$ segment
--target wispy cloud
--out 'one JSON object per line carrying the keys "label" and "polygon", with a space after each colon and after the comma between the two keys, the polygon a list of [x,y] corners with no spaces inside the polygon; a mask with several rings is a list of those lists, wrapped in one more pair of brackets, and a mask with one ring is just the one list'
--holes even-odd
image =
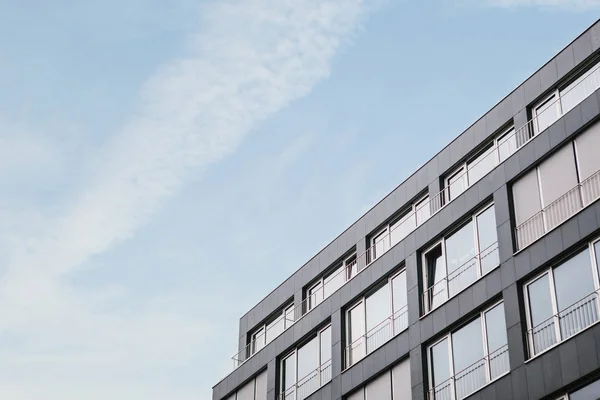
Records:
{"label": "wispy cloud", "polygon": [[556,8],[566,10],[572,10],[581,11],[600,7],[600,0],[485,0],[485,3],[494,6],[509,8],[526,7],[535,7]]}
{"label": "wispy cloud", "polygon": [[[309,93],[318,82],[328,76],[334,55],[356,30],[367,10],[363,0],[230,0],[210,3],[203,7],[198,22],[199,30],[186,41],[186,55],[163,65],[141,90],[139,106],[127,124],[101,149],[92,163],[84,169],[89,172],[84,184],[68,197],[72,199],[52,215],[46,215],[26,237],[16,238],[8,232],[19,232],[12,226],[0,226],[0,248],[8,249],[5,275],[0,284],[0,307],[4,310],[0,326],[9,346],[0,349],[0,371],[6,372],[0,380],[0,397],[18,399],[80,399],[82,391],[62,391],[61,382],[86,381],[82,371],[92,371],[99,377],[87,387],[103,386],[101,398],[145,399],[186,398],[193,395],[155,390],[126,390],[128,377],[135,377],[142,371],[146,378],[171,365],[185,362],[202,350],[210,330],[209,322],[178,309],[186,300],[170,302],[167,308],[144,303],[131,310],[118,309],[114,306],[129,300],[127,288],[109,287],[92,292],[75,288],[67,279],[93,256],[104,252],[131,237],[182,184],[193,167],[195,174],[233,152],[247,134],[263,120],[296,99]],[[37,378],[44,390],[30,384],[14,385],[25,375]],[[61,375],[63,367],[75,376]],[[42,151],[31,146],[31,150],[43,155]],[[57,378],[48,381],[48,373]],[[8,215],[14,210],[1,210]]]}

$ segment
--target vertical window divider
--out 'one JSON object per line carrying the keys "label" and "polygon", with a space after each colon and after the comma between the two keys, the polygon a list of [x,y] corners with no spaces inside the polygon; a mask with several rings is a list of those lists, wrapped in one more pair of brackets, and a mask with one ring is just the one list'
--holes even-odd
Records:
{"label": "vertical window divider", "polygon": [[477,280],[483,276],[482,268],[481,255],[481,251],[479,240],[479,229],[477,221],[477,217],[483,213],[483,212],[487,211],[489,207],[488,207],[475,214],[472,218],[472,223],[474,227],[473,231],[474,233],[474,241],[476,256],[475,256],[477,264]]}
{"label": "vertical window divider", "polygon": [[557,341],[557,343],[561,341],[560,323],[560,319],[558,307],[557,303],[555,283],[554,276],[554,272],[551,268],[548,273],[551,298],[551,301],[554,315],[553,320],[555,327],[555,334]]}
{"label": "vertical window divider", "polygon": [[456,372],[454,368],[454,359],[453,348],[452,333],[449,333],[447,337],[448,337],[448,343],[449,359],[450,363],[449,367],[452,391],[453,398],[456,398],[456,393],[455,378]]}
{"label": "vertical window divider", "polygon": [[[484,350],[484,360],[485,366],[486,382],[491,382],[491,378],[490,352],[488,340],[487,335],[487,315],[486,311],[481,313],[482,322],[481,326],[482,332],[482,338]],[[488,310],[492,310],[491,309],[496,306],[494,305],[488,308]]]}
{"label": "vertical window divider", "polygon": [[596,293],[596,299],[597,309],[600,310],[600,296],[597,295],[600,290],[600,278],[598,268],[596,251],[595,250],[595,244],[600,242],[600,239],[590,242],[589,246],[590,254],[592,269],[592,273],[594,280],[594,286]]}

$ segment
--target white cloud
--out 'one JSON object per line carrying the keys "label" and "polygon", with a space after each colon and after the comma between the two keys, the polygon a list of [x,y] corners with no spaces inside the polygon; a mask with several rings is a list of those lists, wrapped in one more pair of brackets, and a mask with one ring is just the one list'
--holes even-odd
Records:
{"label": "white cloud", "polygon": [[[104,146],[90,166],[85,184],[69,196],[70,201],[54,215],[21,219],[22,225],[33,219],[37,222],[33,231],[22,226],[0,225],[0,249],[7,249],[5,274],[0,284],[0,338],[4,339],[0,349],[0,371],[4,371],[4,382],[0,381],[0,397],[15,399],[64,399],[97,398],[130,399],[197,398],[198,393],[163,390],[152,385],[138,389],[130,380],[142,376],[149,381],[170,367],[187,362],[210,344],[205,342],[211,333],[209,322],[185,311],[185,300],[171,302],[162,308],[151,302],[129,310],[116,306],[129,301],[127,288],[101,288],[93,292],[75,288],[68,279],[91,257],[104,252],[131,237],[181,185],[192,166],[196,173],[234,151],[243,139],[258,123],[296,99],[309,93],[315,84],[329,75],[333,56],[358,27],[366,11],[364,0],[230,0],[211,2],[203,8],[198,24],[200,28],[187,42],[187,55],[162,66],[141,91],[140,105],[128,123]],[[27,148],[35,157],[44,159],[46,151],[18,142],[10,146]],[[2,214],[23,215],[27,210],[3,210]],[[14,237],[19,231],[26,231],[28,236]],[[83,384],[67,389],[74,380]]]}
{"label": "white cloud", "polygon": [[585,10],[600,7],[600,0],[486,0],[486,3],[495,6],[508,8],[525,7],[538,7],[555,8],[569,10]]}

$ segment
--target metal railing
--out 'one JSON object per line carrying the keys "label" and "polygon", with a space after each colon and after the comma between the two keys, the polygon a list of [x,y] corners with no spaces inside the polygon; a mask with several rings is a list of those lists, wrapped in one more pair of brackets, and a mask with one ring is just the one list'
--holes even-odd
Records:
{"label": "metal railing", "polygon": [[332,361],[330,359],[304,377],[299,379],[297,383],[281,392],[277,397],[278,400],[302,400],[306,398],[317,390],[322,386],[330,381],[332,376]]}
{"label": "metal railing", "polygon": [[[460,266],[449,274],[438,281],[422,293],[425,312],[430,312],[472,284],[484,275],[499,265],[498,242],[496,241],[474,256],[470,258]],[[483,267],[486,263],[488,266],[487,270],[484,274]]]}
{"label": "metal railing", "polygon": [[[445,187],[440,192],[429,196],[428,200],[421,204],[407,215],[404,221],[393,230],[384,235],[375,243],[357,256],[355,263],[351,268],[346,268],[338,273],[344,274],[344,282],[340,287],[363,270],[381,254],[374,253],[377,246],[387,251],[420,225],[417,220],[418,216],[429,218],[439,211],[453,200],[459,193],[450,196],[450,187]],[[485,157],[470,165],[457,177],[464,183],[464,190],[474,183],[468,181],[468,173],[487,162],[490,167],[489,171],[485,172],[477,171],[480,179],[533,138],[538,132],[534,128],[534,124],[539,116],[548,111],[549,107],[534,117],[521,127],[517,129],[511,134],[507,135],[500,140]],[[261,349],[250,343],[232,357],[236,369],[255,353],[254,349]],[[295,307],[293,314],[295,322],[314,307],[309,307],[309,297]],[[594,185],[584,189],[589,198],[597,199],[600,194],[600,177],[596,177]],[[569,90],[564,92],[554,100],[553,104],[561,100],[561,97],[593,77],[590,71],[590,75]],[[414,225],[405,231],[405,235],[395,239],[392,245],[391,234],[401,232],[401,228],[406,229],[409,223]],[[489,157],[494,157],[495,163],[490,163]],[[591,70],[594,71],[600,68],[600,64]],[[324,291],[323,285],[319,290]]]}
{"label": "metal railing", "polygon": [[517,243],[517,249],[520,250],[528,246],[543,236],[548,232],[560,225],[577,213],[595,201],[600,197],[600,171],[597,171],[591,176],[574,187],[515,228]]}
{"label": "metal railing", "polygon": [[460,400],[468,396],[502,375],[509,371],[508,345],[504,345],[491,353],[455,374],[454,376],[444,381],[428,391],[428,400]]}
{"label": "metal railing", "polygon": [[408,326],[408,317],[407,306],[404,306],[393,314],[385,319],[365,334],[357,338],[350,344],[345,347],[345,356],[346,368],[351,366],[371,352],[380,347],[396,335],[405,330]]}
{"label": "metal railing", "polygon": [[599,320],[599,302],[598,291],[594,291],[583,298],[540,323],[527,331],[528,340],[530,352],[532,356],[540,353],[558,343],[571,337]]}

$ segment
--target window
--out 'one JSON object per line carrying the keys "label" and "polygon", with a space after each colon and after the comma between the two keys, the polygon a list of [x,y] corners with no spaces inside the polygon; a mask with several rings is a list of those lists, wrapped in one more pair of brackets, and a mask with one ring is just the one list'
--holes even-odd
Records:
{"label": "window", "polygon": [[582,388],[560,397],[560,398],[556,400],[585,400],[596,399],[600,398],[600,380],[598,380],[590,384],[589,384]]}
{"label": "window", "polygon": [[524,285],[528,331],[527,336],[531,356],[541,353],[556,344],[574,335],[598,321],[599,315],[599,308],[597,291],[600,287],[598,280],[598,252],[600,248],[600,242],[596,241],[592,243],[586,248],[559,265],[544,271]]}
{"label": "window", "polygon": [[408,327],[406,276],[405,270],[388,278],[385,284],[361,299],[349,308],[346,314],[346,367],[351,366],[367,354],[378,348],[394,336]]}
{"label": "window", "polygon": [[600,86],[600,64],[596,64],[574,81],[563,88],[557,90],[545,98],[537,105],[532,108],[534,135],[540,133],[562,116],[572,109],[597,90]]}
{"label": "window", "polygon": [[405,360],[395,366],[389,371],[387,371],[366,385],[362,387],[346,398],[346,400],[411,400],[411,391],[410,368],[409,360]]}
{"label": "window", "polygon": [[495,213],[493,205],[489,205],[479,212],[473,215],[470,221],[455,232],[423,252],[422,270],[425,290],[424,295],[424,304],[425,312],[429,312],[473,283],[478,279],[498,266],[499,262]]}
{"label": "window", "polygon": [[372,236],[369,242],[370,249],[369,252],[369,262],[373,261],[399,242],[411,233],[431,216],[431,211],[429,201],[429,197],[425,196],[412,204],[411,208],[402,213],[400,217],[394,218],[391,223],[386,224],[382,229]]}
{"label": "window", "polygon": [[280,378],[281,393],[279,397],[280,400],[303,400],[319,388],[331,380],[331,325],[319,331],[315,337],[305,344],[284,357],[281,361]]}
{"label": "window", "polygon": [[517,246],[519,250],[526,247],[541,237],[547,232],[557,227],[583,208],[600,198],[600,159],[595,154],[600,142],[600,124],[596,123],[572,142],[562,147],[539,165],[517,181],[512,187],[515,215]]}
{"label": "window", "polygon": [[464,163],[455,170],[445,179],[446,197],[448,202],[457,197],[469,187],[481,179],[517,150],[515,131],[513,126],[503,131],[490,143],[481,151],[479,155]]}
{"label": "window", "polygon": [[[273,318],[263,325],[258,327],[250,337],[250,343],[248,347],[249,351],[248,357],[259,351],[293,324],[295,319],[294,316],[295,311],[293,303],[291,304],[277,314],[277,316]],[[245,360],[238,360],[238,362],[246,361]]]}
{"label": "window", "polygon": [[356,274],[356,254],[352,254],[351,256],[347,257],[334,268],[334,271],[326,275],[310,287],[307,291],[307,300],[308,310],[310,310],[319,304],[346,283],[346,281]]}
{"label": "window", "polygon": [[500,302],[483,312],[475,319],[431,345],[428,350],[429,382],[430,388],[429,399],[463,399],[509,371],[509,362],[505,321],[503,303]]}
{"label": "window", "polygon": [[267,371],[264,371],[247,383],[241,388],[227,398],[227,400],[267,400]]}

